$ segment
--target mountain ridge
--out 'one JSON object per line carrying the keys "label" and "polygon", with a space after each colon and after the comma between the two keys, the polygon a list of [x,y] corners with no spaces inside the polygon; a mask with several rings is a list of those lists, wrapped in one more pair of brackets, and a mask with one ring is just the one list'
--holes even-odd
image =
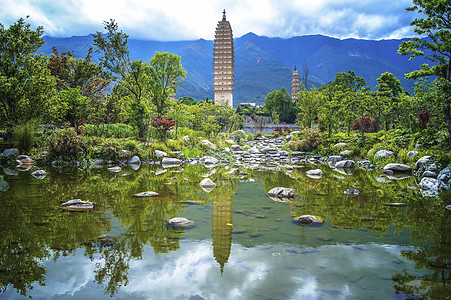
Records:
{"label": "mountain ridge", "polygon": [[[375,89],[377,84],[377,79],[382,73],[387,72],[393,73],[401,82],[405,90],[412,92],[414,81],[404,79],[404,74],[419,68],[425,60],[419,59],[411,61],[406,57],[397,54],[398,45],[407,39],[368,40],[354,39],[339,39],[322,35],[308,35],[284,38],[259,36],[251,32],[234,39],[235,53],[235,84],[234,105],[236,106],[241,102],[255,102],[263,105],[265,96],[270,92],[285,87],[290,93],[292,73],[296,65],[302,80],[302,66],[305,61],[309,67],[308,88],[313,86],[318,87],[331,81],[338,72],[355,71],[356,75],[365,78],[369,86]],[[177,91],[177,97],[188,96],[201,100],[206,98],[213,99],[213,41],[203,39],[171,42],[133,39],[129,38],[128,45],[132,59],[141,59],[146,61],[152,57],[156,51],[167,51],[181,56],[183,66],[187,71],[187,77]],[[62,38],[44,36],[45,44],[40,51],[50,56],[54,45],[60,52],[67,51],[72,51],[77,58],[85,57],[93,43],[93,35]],[[93,60],[98,60],[99,54],[93,53]]]}

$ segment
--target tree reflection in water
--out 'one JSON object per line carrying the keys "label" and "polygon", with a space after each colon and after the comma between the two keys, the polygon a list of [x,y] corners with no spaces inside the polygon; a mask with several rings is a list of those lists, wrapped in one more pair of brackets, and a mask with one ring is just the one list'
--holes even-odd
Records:
{"label": "tree reflection in water", "polygon": [[[38,180],[25,173],[16,176],[4,175],[3,179],[11,188],[0,193],[4,209],[0,211],[0,231],[2,235],[0,242],[0,289],[4,291],[9,285],[22,295],[30,295],[33,284],[46,285],[45,261],[73,254],[77,248],[83,248],[87,257],[98,262],[95,271],[95,283],[104,286],[106,293],[112,296],[128,283],[128,274],[131,260],[141,260],[146,246],[151,246],[155,254],[176,251],[180,246],[180,241],[186,234],[186,230],[169,228],[166,224],[167,219],[183,215],[187,205],[198,204],[212,208],[211,219],[213,253],[222,273],[231,253],[234,219],[233,198],[239,186],[239,178],[219,167],[214,174],[203,167],[187,166],[183,169],[171,169],[157,176],[158,167],[143,167],[136,171],[125,169],[119,173],[111,173],[104,170],[89,169],[82,171],[51,169],[43,180]],[[352,175],[343,174],[322,166],[324,174],[321,179],[312,179],[305,175],[306,168],[296,169],[290,173],[260,170],[247,170],[256,181],[262,182],[264,190],[259,197],[276,186],[293,187],[299,196],[286,205],[289,218],[305,214],[317,215],[326,219],[335,229],[364,230],[383,236],[390,232],[410,232],[410,244],[417,247],[416,251],[404,251],[403,256],[415,262],[416,266],[428,270],[423,276],[400,273],[393,277],[395,290],[411,298],[435,298],[449,295],[451,239],[450,234],[450,213],[445,210],[450,194],[445,192],[440,198],[422,197],[413,177],[401,180],[381,178],[378,171],[355,170]],[[92,212],[78,213],[63,211],[57,208],[63,202],[75,198],[97,202],[98,206]],[[209,193],[204,192],[198,185],[207,173],[218,186]],[[235,243],[244,243],[248,247],[257,246],[262,241],[257,238],[249,238],[244,241],[242,237],[233,235]],[[134,198],[134,194],[144,191],[156,191],[161,195],[156,198]],[[353,198],[342,193],[349,188],[360,190],[361,195]],[[248,223],[256,222],[259,212],[240,217],[249,219]],[[406,207],[387,207],[388,202],[406,202]],[[272,222],[260,220],[263,227]]]}

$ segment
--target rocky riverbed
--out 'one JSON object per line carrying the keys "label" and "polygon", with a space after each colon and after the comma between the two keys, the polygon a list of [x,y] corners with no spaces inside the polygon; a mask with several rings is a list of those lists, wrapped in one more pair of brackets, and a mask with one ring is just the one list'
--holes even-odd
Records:
{"label": "rocky riverbed", "polygon": [[[258,137],[250,141],[244,140],[235,135],[231,135],[226,141],[228,146],[221,148],[205,139],[200,142],[210,149],[211,154],[200,157],[185,157],[184,153],[179,151],[167,152],[156,150],[154,154],[156,159],[152,161],[142,161],[140,157],[131,155],[130,151],[122,150],[120,156],[130,158],[115,162],[98,159],[91,162],[91,166],[100,167],[107,165],[110,172],[119,172],[124,165],[136,170],[142,164],[155,164],[162,165],[165,169],[186,164],[193,165],[203,165],[208,168],[213,168],[219,165],[228,165],[237,170],[253,169],[258,170],[285,170],[289,172],[295,168],[319,165],[327,165],[340,173],[348,175],[352,174],[354,168],[371,169],[381,169],[380,182],[390,182],[390,180],[398,180],[410,176],[417,176],[419,181],[418,185],[424,196],[434,196],[444,189],[449,189],[451,168],[447,167],[439,170],[432,156],[424,156],[419,158],[414,166],[396,163],[390,163],[383,166],[376,166],[368,160],[355,161],[348,156],[353,152],[349,150],[341,151],[340,155],[328,156],[313,155],[308,152],[284,151],[282,147],[288,138],[284,137],[273,138],[265,137]],[[31,169],[33,162],[31,158],[25,155],[18,155],[17,160],[17,170],[26,171]],[[321,169],[312,169],[305,173],[311,178],[320,179],[322,174]],[[374,156],[380,159],[392,156],[393,152],[386,150],[380,150]],[[1,155],[18,154],[18,149],[6,149]],[[413,151],[407,155],[414,157],[419,152]],[[334,146],[346,147],[346,144],[341,143]],[[58,165],[55,160],[52,165]],[[81,165],[78,161],[74,165]],[[182,139],[189,140],[187,136]],[[15,171],[6,170],[10,173]]]}

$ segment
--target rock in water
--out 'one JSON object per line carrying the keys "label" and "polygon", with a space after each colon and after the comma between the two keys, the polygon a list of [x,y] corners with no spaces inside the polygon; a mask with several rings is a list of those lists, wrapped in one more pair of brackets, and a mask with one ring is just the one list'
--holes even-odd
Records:
{"label": "rock in water", "polygon": [[202,144],[209,148],[213,150],[216,150],[217,148],[217,146],[209,141],[207,140],[202,140],[201,143]]}
{"label": "rock in water", "polygon": [[306,224],[307,225],[315,223],[322,223],[322,222],[318,217],[311,215],[303,215],[301,216],[296,218],[293,220],[302,224]]}
{"label": "rock in water", "polygon": [[46,175],[47,173],[43,170],[36,170],[38,171],[34,171],[34,172],[30,174],[34,177],[38,179],[43,179]]}
{"label": "rock in water", "polygon": [[412,158],[419,154],[419,152],[417,151],[410,151],[406,154],[411,158]]}
{"label": "rock in water", "polygon": [[440,172],[437,177],[437,179],[445,183],[446,185],[449,181],[451,176],[451,167],[447,167],[441,171]]}
{"label": "rock in water", "polygon": [[134,195],[134,197],[151,197],[158,196],[159,194],[153,191],[149,191],[145,192],[142,192]]}
{"label": "rock in water", "polygon": [[345,150],[341,152],[340,151],[340,155],[344,157],[351,155],[353,152],[352,150]]}
{"label": "rock in water", "polygon": [[12,148],[10,149],[6,149],[3,151],[3,155],[7,156],[13,154],[17,154],[17,155],[19,154],[19,150],[16,148]]}
{"label": "rock in water", "polygon": [[321,178],[323,174],[322,170],[318,169],[313,169],[315,170],[310,170],[305,173],[308,177],[312,178],[317,179]]}
{"label": "rock in water", "polygon": [[431,158],[431,156],[424,156],[422,157],[416,162],[415,166],[415,170],[417,170],[423,166],[424,164],[428,163]]}
{"label": "rock in water", "polygon": [[119,172],[121,171],[121,167],[117,166],[115,167],[111,167],[107,169],[108,171],[115,172]]}
{"label": "rock in water", "polygon": [[344,160],[337,162],[335,165],[336,168],[353,168],[355,164],[356,163],[352,160]]}
{"label": "rock in water", "polygon": [[427,177],[423,177],[419,184],[419,187],[424,190],[438,191],[442,189],[442,185],[441,181],[437,180],[438,179]]}
{"label": "rock in water", "polygon": [[162,165],[171,165],[169,166],[177,165],[175,166],[182,164],[182,161],[181,160],[176,158],[172,158],[164,157],[162,160]]}
{"label": "rock in water", "polygon": [[186,218],[180,217],[176,217],[167,221],[169,225],[173,226],[174,227],[185,227],[183,228],[191,227],[195,226],[196,223]]}
{"label": "rock in water", "polygon": [[91,202],[83,201],[80,199],[72,199],[74,200],[70,200],[60,205],[60,208],[68,210],[77,211],[82,211],[89,210],[93,209],[96,205],[96,203],[95,202]]}
{"label": "rock in water", "polygon": [[141,161],[139,157],[138,156],[135,156],[131,157],[131,158],[127,160],[127,164],[139,164],[137,165],[141,164]]}
{"label": "rock in water", "polygon": [[29,156],[25,155],[20,155],[16,157],[16,161],[19,165],[26,164],[24,165],[33,164],[33,161]]}
{"label": "rock in water", "polygon": [[404,164],[394,163],[389,163],[384,167],[384,171],[386,171],[390,170],[394,172],[410,172],[412,171],[412,167],[409,166]]}
{"label": "rock in water", "polygon": [[348,189],[344,191],[344,194],[347,195],[352,196],[356,196],[360,195],[360,191],[359,191],[355,189]]}
{"label": "rock in water", "polygon": [[204,188],[215,188],[216,186],[216,184],[208,178],[206,178],[200,182],[199,185]]}
{"label": "rock in water", "polygon": [[342,157],[340,156],[330,156],[328,159],[329,162],[335,163],[342,160]]}
{"label": "rock in water", "polygon": [[287,198],[293,198],[295,195],[294,189],[281,187],[277,187],[272,189],[268,192],[268,196],[272,197]]}
{"label": "rock in water", "polygon": [[392,156],[394,153],[392,151],[384,150],[379,150],[374,156],[375,159],[384,158],[386,158]]}
{"label": "rock in water", "polygon": [[220,161],[214,157],[208,156],[204,156],[202,159],[203,163],[206,165],[214,165],[218,163]]}

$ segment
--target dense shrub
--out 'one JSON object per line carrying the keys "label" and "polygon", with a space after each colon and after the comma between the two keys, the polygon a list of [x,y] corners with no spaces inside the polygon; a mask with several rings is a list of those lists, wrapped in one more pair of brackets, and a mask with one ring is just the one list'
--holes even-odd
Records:
{"label": "dense shrub", "polygon": [[151,126],[154,127],[161,136],[166,137],[166,135],[168,131],[173,129],[176,123],[175,122],[172,118],[154,118],[152,121]]}
{"label": "dense shrub", "polygon": [[118,123],[116,124],[106,124],[96,125],[88,124],[81,126],[79,126],[79,130],[82,130],[83,135],[90,136],[112,137],[117,138],[122,138],[133,137],[137,136],[137,132],[131,125]]}
{"label": "dense shrub", "polygon": [[135,153],[139,152],[139,143],[135,140],[127,140],[123,145],[123,149],[131,151],[133,154],[137,154]]}
{"label": "dense shrub", "polygon": [[377,120],[375,120],[368,116],[364,118],[360,118],[353,120],[353,124],[352,129],[354,130],[358,130],[361,132],[367,132],[365,133],[373,132],[373,133],[378,131],[378,124]]}
{"label": "dense shrub", "polygon": [[101,155],[103,159],[115,161],[118,160],[119,156],[119,151],[122,150],[122,147],[118,141],[114,139],[106,139],[103,143],[101,147]]}
{"label": "dense shrub", "polygon": [[305,128],[302,135],[302,140],[294,139],[287,144],[287,148],[293,151],[311,151],[317,148],[322,142],[322,135],[318,129],[306,128]]}
{"label": "dense shrub", "polygon": [[27,153],[33,146],[36,142],[36,138],[35,134],[36,124],[32,122],[27,122],[29,123],[16,125],[13,129],[13,142],[15,146],[19,149],[21,153]]}
{"label": "dense shrub", "polygon": [[49,157],[62,160],[68,160],[73,159],[78,157],[86,151],[86,147],[83,138],[76,133],[74,129],[64,129],[53,132],[50,136],[47,137],[46,141]]}
{"label": "dense shrub", "polygon": [[169,149],[173,151],[183,151],[185,147],[185,143],[184,141],[180,139],[181,140],[167,140],[166,144]]}

